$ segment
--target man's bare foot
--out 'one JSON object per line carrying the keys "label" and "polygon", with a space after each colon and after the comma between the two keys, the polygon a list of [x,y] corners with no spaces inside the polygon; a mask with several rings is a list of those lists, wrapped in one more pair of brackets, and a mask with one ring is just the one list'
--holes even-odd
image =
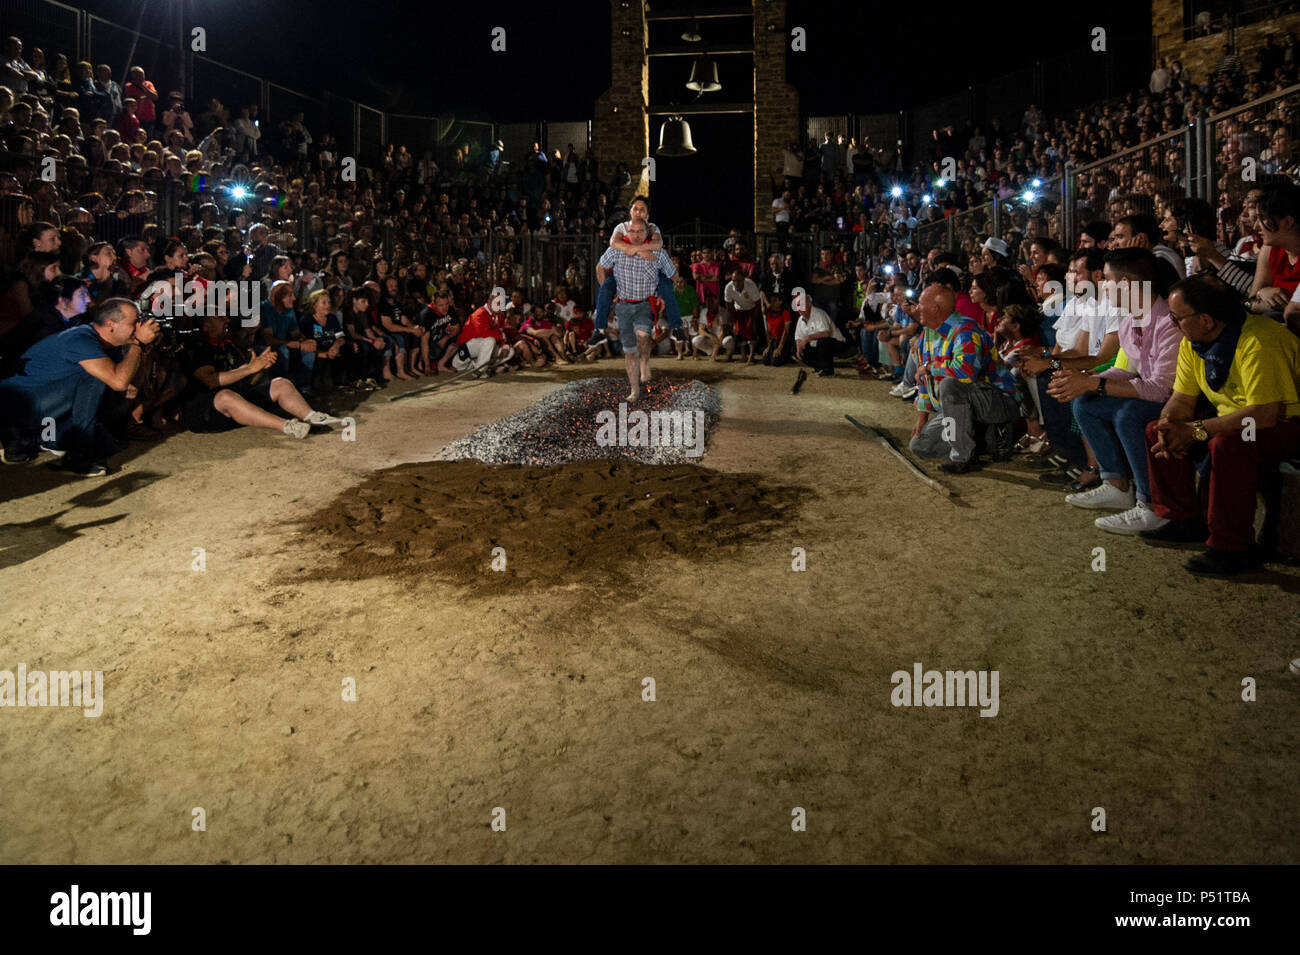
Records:
{"label": "man's bare foot", "polygon": [[402,380],[411,380],[410,376],[401,371],[397,371],[395,375],[396,378]]}
{"label": "man's bare foot", "polygon": [[678,353],[677,358],[678,361],[683,361],[685,357],[684,353]]}
{"label": "man's bare foot", "polygon": [[626,399],[627,403],[632,404],[639,400],[640,396],[639,390],[630,393]]}
{"label": "man's bare foot", "polygon": [[572,361],[562,357],[557,356],[555,359],[556,365],[567,365],[572,364]]}

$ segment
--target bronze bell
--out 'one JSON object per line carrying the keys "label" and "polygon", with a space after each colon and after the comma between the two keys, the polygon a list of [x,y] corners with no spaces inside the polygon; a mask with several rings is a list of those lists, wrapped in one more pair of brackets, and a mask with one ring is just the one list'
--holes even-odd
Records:
{"label": "bronze bell", "polygon": [[686,84],[686,88],[692,91],[701,93],[718,91],[722,88],[719,81],[717,63],[706,54],[697,58],[693,64],[690,76]]}
{"label": "bronze bell", "polygon": [[660,141],[657,151],[658,155],[668,157],[678,157],[694,155],[697,151],[693,144],[689,124],[679,116],[673,116],[661,126]]}

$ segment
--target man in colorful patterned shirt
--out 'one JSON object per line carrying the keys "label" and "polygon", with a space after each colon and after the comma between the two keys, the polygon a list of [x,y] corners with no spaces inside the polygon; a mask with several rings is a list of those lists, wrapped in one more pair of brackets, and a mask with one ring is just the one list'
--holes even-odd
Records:
{"label": "man in colorful patterned shirt", "polygon": [[923,290],[920,300],[920,322],[927,330],[920,343],[920,360],[916,377],[918,392],[915,401],[918,413],[910,444],[913,453],[925,458],[949,457],[940,470],[950,474],[967,473],[976,467],[974,427],[978,423],[992,428],[1013,421],[1017,414],[1014,380],[1007,369],[999,368],[993,356],[991,337],[978,323],[956,312],[953,290],[936,283]]}

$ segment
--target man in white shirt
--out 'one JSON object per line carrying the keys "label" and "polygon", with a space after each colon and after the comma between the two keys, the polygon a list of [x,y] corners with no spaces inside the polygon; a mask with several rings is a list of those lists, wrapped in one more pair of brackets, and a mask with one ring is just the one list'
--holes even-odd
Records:
{"label": "man in white shirt", "polygon": [[777,233],[782,236],[790,230],[790,207],[791,193],[787,190],[772,201],[772,211]]}
{"label": "man in white shirt", "polygon": [[727,321],[727,311],[721,307],[716,296],[712,291],[706,295],[705,304],[700,307],[695,333],[691,340],[696,357],[707,349],[711,349],[711,361],[719,361],[721,353],[725,351],[725,356],[720,359],[728,362],[735,351],[735,339],[729,332]]}
{"label": "man in white shirt", "polygon": [[758,333],[759,309],[761,294],[756,283],[744,273],[743,269],[736,268],[724,291],[724,299],[738,349],[747,354],[747,362],[752,364],[754,357],[755,340]]}
{"label": "man in white shirt", "polygon": [[574,311],[576,303],[569,298],[567,292],[567,286],[560,284],[555,287],[554,297],[551,302],[557,319],[560,323],[568,322],[574,319],[575,315]]}
{"label": "man in white shirt", "polygon": [[1149,83],[1149,89],[1152,94],[1157,95],[1163,94],[1169,87],[1171,79],[1171,75],[1165,59],[1161,58],[1156,69],[1152,71]]}
{"label": "man in white shirt", "polygon": [[1120,350],[1119,329],[1124,315],[1102,295],[1106,251],[1093,248],[1079,250],[1071,260],[1066,278],[1068,298],[1055,323],[1055,347],[1036,354],[1021,353],[1018,358],[1021,374],[1034,376],[1030,383],[1038,392],[1037,406],[1041,412],[1043,427],[1053,450],[1051,455],[1040,459],[1041,466],[1050,470],[1040,480],[1069,487],[1083,474],[1088,463],[1086,446],[1071,427],[1073,416],[1071,405],[1052,397],[1047,390],[1054,372],[1062,369],[1086,372],[1115,358]]}
{"label": "man in white shirt", "polygon": [[833,377],[833,362],[837,345],[846,340],[825,311],[814,306],[810,297],[803,288],[795,288],[792,293],[792,309],[798,316],[795,332],[795,358],[814,368],[820,377]]}

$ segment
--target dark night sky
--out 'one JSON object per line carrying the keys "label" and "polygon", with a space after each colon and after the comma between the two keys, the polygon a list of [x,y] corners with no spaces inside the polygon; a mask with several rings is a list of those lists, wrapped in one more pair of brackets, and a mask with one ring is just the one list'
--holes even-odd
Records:
{"label": "dark night sky", "polygon": [[[324,0],[189,0],[191,23],[208,29],[209,56],[310,94],[327,88],[385,110],[507,122],[586,119],[609,79],[608,6],[604,0],[572,0],[563,4],[500,2],[459,4],[453,7],[423,3]],[[808,115],[896,112],[1042,59],[1051,69],[1061,51],[1086,52],[1093,26],[1106,26],[1116,59],[1117,92],[1142,84],[1149,69],[1149,0],[1097,0],[1089,5],[1044,5],[1023,0],[961,4],[948,12],[939,4],[809,2],[790,2],[788,24],[807,28],[808,53],[787,55],[787,78],[800,92],[803,109]],[[713,221],[745,221],[749,215],[752,149],[742,117],[714,117],[692,120],[699,155],[670,164],[669,176],[685,194],[658,200],[673,220],[689,218],[691,210]],[[123,24],[143,23],[142,30],[174,36],[176,0],[84,0],[83,7]],[[652,102],[684,102],[694,96],[683,89],[689,59],[651,60]],[[721,57],[724,90],[712,97],[748,99],[748,57]],[[705,39],[728,40],[728,23],[747,29],[748,21],[703,20]],[[507,53],[488,51],[494,26],[507,30]],[[655,0],[651,9],[690,9],[693,0]],[[652,118],[652,149],[657,140],[659,120]]]}

